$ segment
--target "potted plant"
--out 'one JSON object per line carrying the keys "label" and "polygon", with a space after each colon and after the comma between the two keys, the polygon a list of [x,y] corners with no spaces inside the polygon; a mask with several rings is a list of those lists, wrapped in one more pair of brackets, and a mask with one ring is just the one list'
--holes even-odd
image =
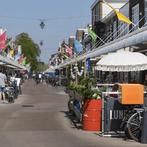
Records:
{"label": "potted plant", "polygon": [[[71,100],[70,98],[69,105],[69,110],[73,111],[76,114],[77,111],[75,111],[74,106],[74,102],[78,101],[82,106],[82,115],[83,127],[85,130],[89,130],[94,131],[100,130],[101,111],[101,95],[99,91],[93,87],[93,80],[87,77],[86,78],[80,81],[79,84],[77,84],[73,82],[70,84],[69,89],[74,93],[74,97],[73,95]],[[95,120],[97,121],[92,121]],[[90,123],[93,122],[95,123]],[[87,117],[88,115],[88,119]],[[89,126],[90,124],[90,128]],[[78,113],[79,115],[79,112]]]}
{"label": "potted plant", "polygon": [[83,85],[77,84],[75,82],[71,82],[68,88],[70,89],[69,96],[70,98],[68,102],[68,106],[69,112],[75,115],[77,119],[77,120],[81,121],[82,114],[81,112],[82,96],[81,94],[83,87],[84,89]]}

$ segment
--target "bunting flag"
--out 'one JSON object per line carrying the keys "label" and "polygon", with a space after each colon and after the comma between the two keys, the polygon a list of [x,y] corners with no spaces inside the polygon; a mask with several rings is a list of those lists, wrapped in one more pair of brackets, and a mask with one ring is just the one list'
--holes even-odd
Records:
{"label": "bunting flag", "polygon": [[86,61],[86,69],[89,73],[91,70],[91,62],[90,58],[87,58]]}
{"label": "bunting flag", "polygon": [[130,19],[128,18],[123,14],[114,8],[109,4],[107,2],[103,1],[107,6],[108,6],[116,13],[118,20],[122,21],[130,25],[131,24],[133,24],[132,21],[128,20]]}
{"label": "bunting flag", "polygon": [[7,47],[14,48],[14,43],[12,39],[13,38],[9,38],[8,40],[7,38],[6,45]]}
{"label": "bunting flag", "polygon": [[68,45],[64,44],[64,45],[66,49],[66,53],[71,57],[73,54],[72,47],[71,49]]}
{"label": "bunting flag", "polygon": [[93,42],[96,42],[97,36],[97,34],[88,27],[88,34],[92,39]]}
{"label": "bunting flag", "polygon": [[20,56],[22,53],[22,49],[21,45],[18,45],[17,52]]}
{"label": "bunting flag", "polygon": [[83,51],[83,46],[82,45],[78,40],[74,39],[74,49],[76,53],[79,53]]}
{"label": "bunting flag", "polygon": [[70,58],[65,54],[63,54],[63,59],[65,59]]}
{"label": "bunting flag", "polygon": [[14,49],[10,49],[9,52],[10,56],[13,57],[14,57]]}
{"label": "bunting flag", "polygon": [[6,54],[5,50],[1,50],[1,55],[5,57],[7,57],[7,52]]}
{"label": "bunting flag", "polygon": [[28,63],[27,62],[26,67],[30,68],[30,63]]}
{"label": "bunting flag", "polygon": [[22,50],[21,45],[19,45],[15,48],[14,53],[14,60],[17,61],[21,58],[22,54]]}
{"label": "bunting flag", "polygon": [[6,47],[6,31],[4,32],[0,35],[0,50],[7,48]]}
{"label": "bunting flag", "polygon": [[25,56],[22,60],[22,64],[21,62],[22,65],[26,65],[26,58]]}
{"label": "bunting flag", "polygon": [[14,56],[14,60],[17,61],[21,58],[21,55],[17,54]]}
{"label": "bunting flag", "polygon": [[31,68],[31,64],[29,63],[28,63],[24,66],[26,67],[29,72]]}
{"label": "bunting flag", "polygon": [[14,59],[14,49],[9,48],[8,50],[6,47],[5,51],[7,51],[7,57],[13,59]]}
{"label": "bunting flag", "polygon": [[17,60],[19,64],[23,64],[22,63],[24,56],[23,54],[19,56],[18,60]]}

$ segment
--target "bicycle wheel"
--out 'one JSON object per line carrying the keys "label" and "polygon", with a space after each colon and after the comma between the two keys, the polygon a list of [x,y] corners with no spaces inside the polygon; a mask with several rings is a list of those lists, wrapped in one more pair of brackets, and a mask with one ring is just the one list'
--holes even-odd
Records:
{"label": "bicycle wheel", "polygon": [[143,112],[138,112],[134,114],[128,119],[127,124],[127,126],[128,132],[131,138],[136,141],[140,141],[141,135],[141,128],[142,124]]}

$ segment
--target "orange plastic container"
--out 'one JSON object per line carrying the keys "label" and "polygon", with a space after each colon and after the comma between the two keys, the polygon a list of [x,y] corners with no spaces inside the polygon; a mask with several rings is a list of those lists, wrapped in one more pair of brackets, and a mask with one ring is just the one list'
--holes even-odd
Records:
{"label": "orange plastic container", "polygon": [[84,110],[83,117],[83,122],[82,120],[83,125],[83,129],[89,131],[101,131],[101,121],[102,105],[102,101],[101,99],[95,100],[96,99],[92,99],[90,100],[86,100],[85,104],[84,102],[83,112]]}
{"label": "orange plastic container", "polygon": [[140,84],[119,84],[119,89],[121,94],[120,95],[120,100],[121,104],[144,104],[144,86]]}

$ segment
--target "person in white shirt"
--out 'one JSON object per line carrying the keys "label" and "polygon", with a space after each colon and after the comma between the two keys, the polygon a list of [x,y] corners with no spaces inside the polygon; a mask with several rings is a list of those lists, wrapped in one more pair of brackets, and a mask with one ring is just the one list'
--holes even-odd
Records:
{"label": "person in white shirt", "polygon": [[17,75],[15,75],[11,77],[11,81],[13,82],[16,81],[16,83],[17,89],[19,94],[21,94],[21,78]]}
{"label": "person in white shirt", "polygon": [[7,79],[6,75],[4,73],[3,74],[1,70],[0,72],[0,87],[1,99],[3,102],[4,104],[6,102],[4,90],[5,90],[5,83]]}
{"label": "person in white shirt", "polygon": [[18,93],[21,94],[21,78],[17,77],[15,79],[17,82]]}
{"label": "person in white shirt", "polygon": [[40,72],[38,76],[40,82],[42,82],[42,74]]}

